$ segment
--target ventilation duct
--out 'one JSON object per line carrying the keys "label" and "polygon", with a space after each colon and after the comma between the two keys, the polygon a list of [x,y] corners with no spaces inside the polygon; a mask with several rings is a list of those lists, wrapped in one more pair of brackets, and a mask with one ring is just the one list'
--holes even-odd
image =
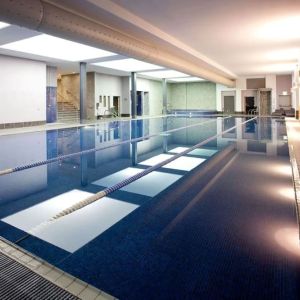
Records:
{"label": "ventilation duct", "polygon": [[0,0],[0,20],[6,22],[29,28],[38,31],[85,44],[121,54],[129,57],[133,57],[151,63],[161,65],[168,68],[177,70],[194,76],[199,77],[231,87],[235,85],[234,81],[202,67],[165,50],[160,49],[156,46],[150,45],[131,36],[127,35],[86,17],[57,6],[47,1],[33,0]]}

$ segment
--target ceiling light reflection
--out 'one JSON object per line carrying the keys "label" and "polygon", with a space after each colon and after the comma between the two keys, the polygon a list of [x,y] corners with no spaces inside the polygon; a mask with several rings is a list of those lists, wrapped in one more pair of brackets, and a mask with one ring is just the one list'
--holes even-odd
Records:
{"label": "ceiling light reflection", "polygon": [[280,195],[288,199],[295,201],[295,194],[294,189],[289,187],[290,188],[280,188],[278,191]]}
{"label": "ceiling light reflection", "polygon": [[277,173],[288,176],[292,176],[292,172],[291,165],[277,165],[279,166],[274,166],[272,169]]}
{"label": "ceiling light reflection", "polygon": [[299,257],[300,257],[300,252],[299,237],[299,233],[298,229],[294,228],[282,228],[275,233],[275,239],[278,244],[283,248],[289,252]]}

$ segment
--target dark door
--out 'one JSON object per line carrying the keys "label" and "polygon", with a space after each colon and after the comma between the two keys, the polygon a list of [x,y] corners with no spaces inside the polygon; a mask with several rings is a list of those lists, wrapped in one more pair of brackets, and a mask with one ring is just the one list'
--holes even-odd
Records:
{"label": "dark door", "polygon": [[230,114],[235,112],[234,107],[235,101],[235,97],[233,96],[224,96],[224,113],[228,113]]}
{"label": "dark door", "polygon": [[121,97],[114,96],[113,99],[113,103],[114,109],[117,115],[119,116],[119,98]]}
{"label": "dark door", "polygon": [[249,111],[255,109],[254,105],[255,101],[254,102],[254,97],[245,97],[245,106],[246,114],[249,114]]}
{"label": "dark door", "polygon": [[143,115],[149,115],[149,92],[144,92],[143,103]]}

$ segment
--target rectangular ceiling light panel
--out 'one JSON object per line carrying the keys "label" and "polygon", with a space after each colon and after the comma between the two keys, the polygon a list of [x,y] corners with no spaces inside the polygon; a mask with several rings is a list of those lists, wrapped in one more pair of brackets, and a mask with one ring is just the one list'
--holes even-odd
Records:
{"label": "rectangular ceiling light panel", "polygon": [[131,58],[126,58],[128,59],[124,59],[94,63],[94,65],[95,65],[116,70],[118,70],[127,72],[131,72],[144,71],[149,70],[162,69],[163,67],[145,62]]}
{"label": "rectangular ceiling light panel", "polygon": [[69,61],[78,61],[91,59],[110,56],[115,55],[115,53],[92,47],[86,45],[71,41],[49,35],[45,34],[41,34],[36,36],[14,42],[3,45],[0,48],[36,55]]}
{"label": "rectangular ceiling light panel", "polygon": [[170,81],[177,82],[197,82],[204,81],[204,79],[196,77],[184,77],[182,78],[176,78],[170,79]]}
{"label": "rectangular ceiling light panel", "polygon": [[145,72],[139,73],[142,75],[148,76],[156,78],[163,78],[167,79],[179,77],[188,77],[190,76],[184,73],[173,70],[163,70],[161,71]]}

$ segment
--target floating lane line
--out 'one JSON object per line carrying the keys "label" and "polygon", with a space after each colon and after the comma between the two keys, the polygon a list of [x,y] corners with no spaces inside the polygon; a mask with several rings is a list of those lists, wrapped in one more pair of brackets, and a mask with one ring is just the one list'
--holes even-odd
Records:
{"label": "floating lane line", "polygon": [[[73,205],[68,208],[63,210],[48,220],[40,224],[28,232],[29,234],[33,234],[38,231],[43,229],[44,227],[49,225],[53,222],[78,210],[96,201],[97,201],[111,193],[122,188],[127,185],[139,179],[161,167],[188,153],[204,145],[222,135],[238,127],[236,125],[232,127],[203,141],[189,148],[184,151],[173,156],[168,159],[146,169],[141,172],[122,181],[110,187],[106,188],[87,198]],[[256,116],[240,124],[243,125],[258,118]]]}

